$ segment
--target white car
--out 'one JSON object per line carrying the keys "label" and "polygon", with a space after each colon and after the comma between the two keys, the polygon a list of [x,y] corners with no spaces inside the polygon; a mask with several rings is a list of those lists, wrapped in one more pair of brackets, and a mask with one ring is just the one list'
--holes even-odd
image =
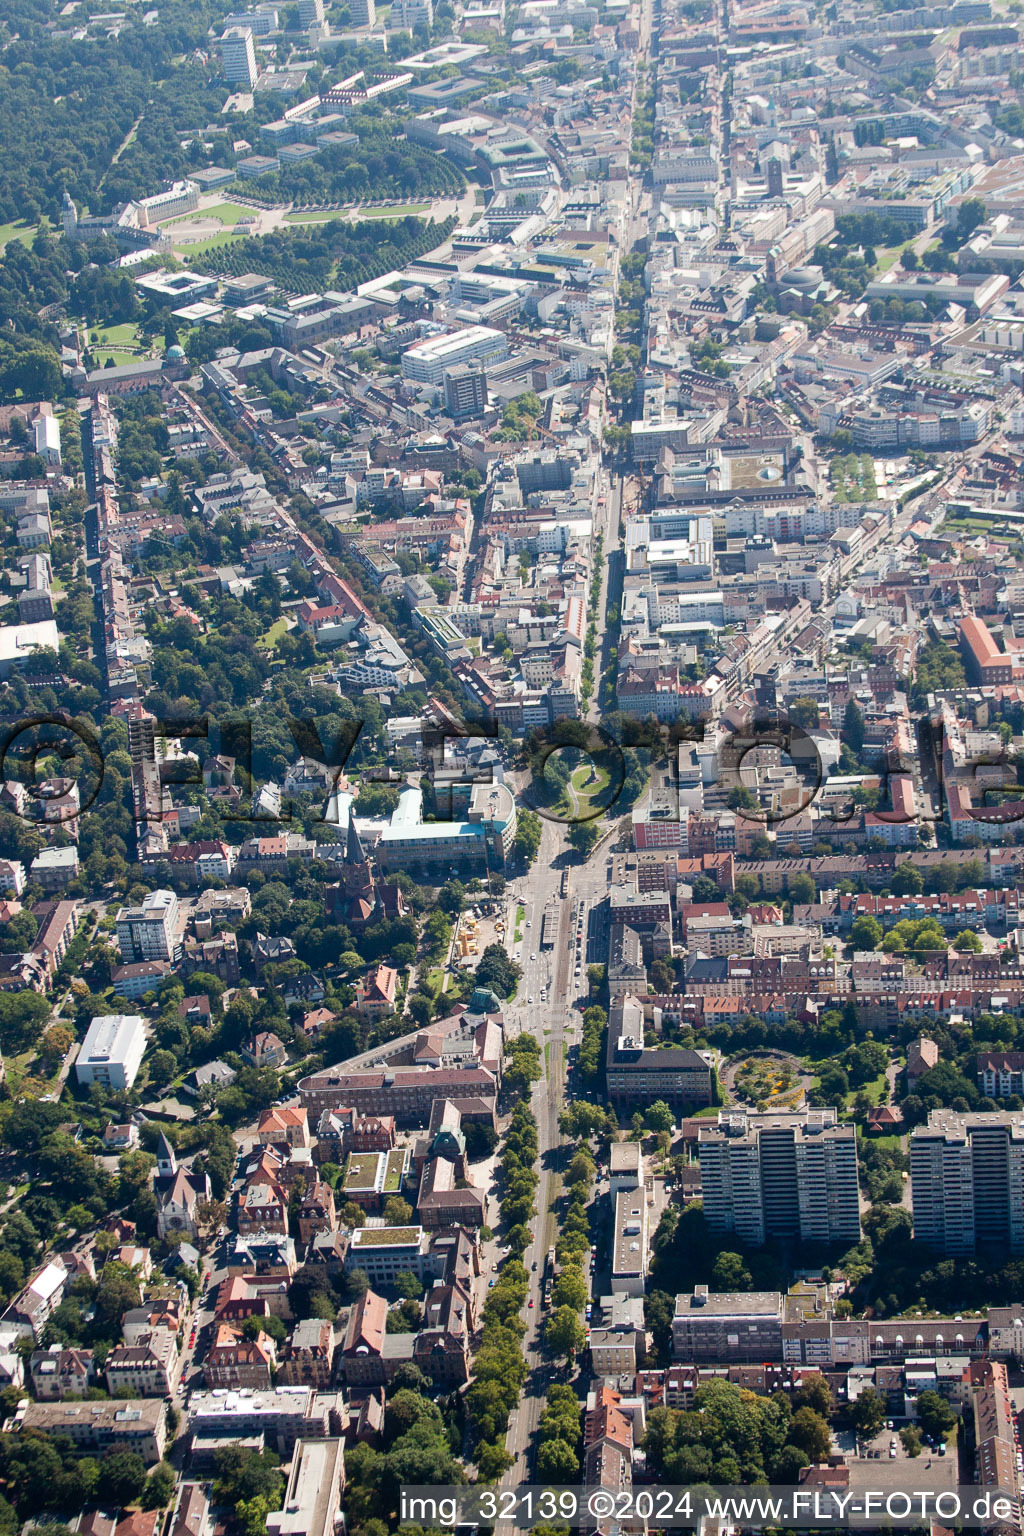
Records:
{"label": "white car", "polygon": [[528,1004],[533,1004],[534,1002],[534,998],[531,994],[528,998]]}
{"label": "white car", "polygon": [[532,953],[530,957],[531,961],[535,962],[537,959],[537,955],[536,953]]}

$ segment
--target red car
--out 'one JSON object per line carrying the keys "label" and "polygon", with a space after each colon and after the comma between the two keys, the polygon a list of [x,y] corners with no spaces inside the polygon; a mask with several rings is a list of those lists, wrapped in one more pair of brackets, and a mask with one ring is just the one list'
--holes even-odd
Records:
{"label": "red car", "polygon": [[534,1308],[534,1301],[531,1297],[528,1303],[528,1308]]}

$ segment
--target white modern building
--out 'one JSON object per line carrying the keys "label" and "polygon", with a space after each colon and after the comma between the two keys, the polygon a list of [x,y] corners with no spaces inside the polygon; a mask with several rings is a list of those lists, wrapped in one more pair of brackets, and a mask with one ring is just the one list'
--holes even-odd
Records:
{"label": "white modern building", "polygon": [[502,332],[485,326],[469,326],[459,331],[427,338],[412,345],[402,354],[402,373],[404,378],[417,382],[438,386],[442,384],[445,371],[458,365],[476,360],[501,361],[508,356],[507,341]]}
{"label": "white modern building", "polygon": [[61,448],[60,423],[54,415],[39,415],[34,424],[35,452],[50,466],[59,466],[61,462]]}
{"label": "white modern building", "polygon": [[259,76],[252,33],[247,26],[230,28],[223,34],[220,44],[224,75],[229,84],[243,86],[250,89],[254,86]]}
{"label": "white modern building", "polygon": [[179,910],[177,898],[172,890],[160,889],[147,894],[140,906],[120,908],[116,917],[116,934],[122,957],[126,964],[152,960],[174,960],[176,948]]}
{"label": "white modern building", "polygon": [[222,24],[225,29],[247,28],[256,36],[265,36],[278,29],[278,12],[273,6],[257,6],[254,10],[242,12],[232,12],[225,16]]}
{"label": "white modern building", "polygon": [[393,0],[390,14],[389,27],[412,31],[417,25],[423,25],[429,28],[433,25],[434,10],[432,0]]}
{"label": "white modern building", "polygon": [[59,637],[56,622],[52,618],[34,622],[0,627],[0,679],[6,679],[14,669],[22,667],[31,655],[39,649],[48,649],[57,652],[59,645]]}
{"label": "white modern building", "polygon": [[143,1018],[135,1015],[112,1014],[98,1016],[92,1020],[75,1065],[78,1083],[87,1086],[95,1082],[113,1090],[126,1091],[132,1087],[142,1061],[146,1046],[146,1039]]}
{"label": "white modern building", "polygon": [[344,1444],[340,1438],[298,1440],[294,1448],[283,1510],[268,1514],[266,1521],[268,1536],[332,1536],[337,1526],[342,1495],[345,1484]]}

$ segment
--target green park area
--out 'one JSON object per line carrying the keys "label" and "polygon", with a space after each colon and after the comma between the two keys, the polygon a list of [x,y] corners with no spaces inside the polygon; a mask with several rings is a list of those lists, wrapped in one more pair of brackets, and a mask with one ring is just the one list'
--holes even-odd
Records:
{"label": "green park area", "polygon": [[281,616],[268,628],[256,644],[263,649],[272,649],[276,648],[278,641],[287,631],[287,622],[284,616]]}
{"label": "green park area", "polygon": [[599,764],[588,760],[574,771],[570,780],[580,811],[585,812],[605,809],[607,802],[607,791],[610,780],[609,772]]}
{"label": "green park area", "polygon": [[[256,210],[237,203],[223,202],[168,221],[163,227],[171,233],[177,256],[186,261],[197,256],[205,255],[253,233],[254,224],[241,222],[254,219]],[[221,226],[210,233],[212,224]],[[203,237],[195,239],[190,237],[195,234]]]}
{"label": "green park area", "polygon": [[27,245],[31,243],[39,227],[24,220],[18,220],[10,223],[0,224],[0,251],[12,240],[18,240]]}
{"label": "green park area", "polygon": [[937,531],[941,534],[954,535],[973,535],[979,533],[986,533],[995,536],[1018,537],[1020,530],[1007,522],[1001,522],[997,517],[984,513],[975,515],[962,509],[962,503],[960,508],[948,509]]}
{"label": "green park area", "polygon": [[829,467],[830,481],[836,503],[851,503],[874,500],[877,494],[873,457],[869,454],[850,453],[833,458]]}
{"label": "green park area", "polygon": [[421,214],[429,209],[430,203],[416,203],[404,205],[360,208],[358,218],[371,218],[396,219],[411,215],[417,215]]}
{"label": "green park area", "polygon": [[176,229],[183,225],[201,221],[215,220],[225,227],[233,226],[245,218],[252,218],[255,213],[254,209],[245,205],[229,202],[223,202],[167,221],[162,227],[169,229]]}
{"label": "green park area", "polygon": [[88,344],[99,366],[104,366],[110,361],[119,366],[135,362],[164,351],[164,342],[162,336],[142,339],[136,325],[131,322],[113,325],[98,325],[91,328],[88,338]]}
{"label": "green park area", "polygon": [[304,224],[328,222],[346,217],[346,209],[320,209],[307,211],[293,211],[285,215],[286,223]]}
{"label": "green park area", "polygon": [[178,247],[176,252],[180,259],[186,262],[195,257],[204,255],[210,252],[231,244],[245,237],[247,231],[227,229],[216,235]]}
{"label": "green park area", "polygon": [[411,215],[419,215],[429,210],[431,204],[423,202],[400,205],[362,205],[354,204],[346,208],[308,210],[293,210],[285,215],[285,222],[289,224],[308,224],[351,218],[357,221],[363,219],[396,219]]}

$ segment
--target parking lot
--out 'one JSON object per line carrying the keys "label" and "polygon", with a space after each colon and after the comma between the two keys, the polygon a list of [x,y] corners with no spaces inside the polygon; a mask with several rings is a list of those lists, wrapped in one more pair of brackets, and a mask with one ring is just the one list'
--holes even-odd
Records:
{"label": "parking lot", "polygon": [[893,1427],[886,1426],[874,1439],[859,1442],[858,1451],[861,1459],[868,1460],[886,1459],[890,1460],[909,1459],[900,1439],[896,1421],[888,1421]]}
{"label": "parking lot", "polygon": [[934,1494],[955,1489],[959,1484],[958,1459],[952,1448],[941,1459],[934,1451],[927,1448],[915,1459],[908,1458],[900,1445],[894,1458],[888,1457],[889,1432],[886,1432],[884,1453],[877,1459],[858,1456],[848,1460],[851,1492],[858,1494],[868,1491],[886,1493],[894,1492]]}
{"label": "parking lot", "polygon": [[925,1442],[920,1458],[910,1458],[904,1448],[900,1436],[900,1430],[912,1421],[899,1419],[890,1419],[880,1433],[871,1440],[858,1442],[857,1451],[863,1460],[904,1460],[913,1459],[920,1460],[928,1456],[933,1456],[940,1460],[943,1456],[952,1456],[955,1461],[955,1445],[950,1447],[930,1445],[923,1435]]}

